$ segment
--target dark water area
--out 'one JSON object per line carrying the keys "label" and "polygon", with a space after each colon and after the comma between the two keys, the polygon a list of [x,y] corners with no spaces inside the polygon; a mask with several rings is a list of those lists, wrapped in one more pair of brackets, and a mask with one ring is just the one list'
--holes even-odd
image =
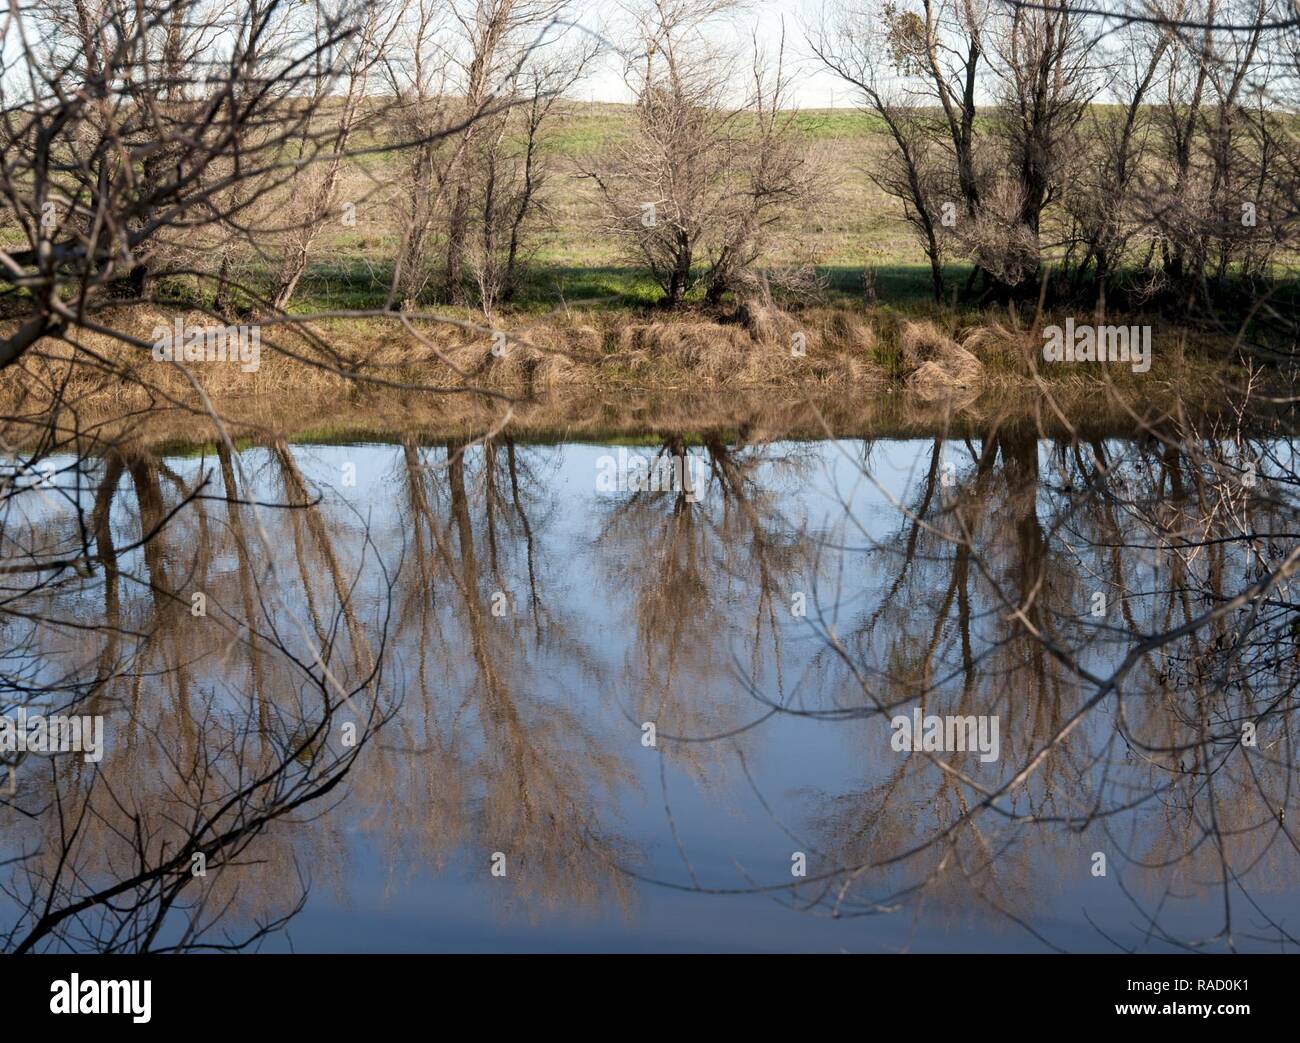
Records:
{"label": "dark water area", "polygon": [[807,441],[641,440],[635,445],[417,439],[113,457],[58,471],[44,497],[10,507],[4,532],[47,554],[79,544],[84,517],[113,563],[24,592],[0,620],[7,705],[104,715],[103,757],[18,756],[3,810],[10,947],[32,935],[51,887],[65,907],[177,858],[147,883],[129,883],[132,912],[84,909],[38,931],[34,949],[101,949],[152,917],[154,946],[253,938],[263,951],[1289,951],[1300,922],[1296,725],[1300,609],[1291,596],[1293,440],[1044,439],[1026,430],[991,430],[982,437]]}

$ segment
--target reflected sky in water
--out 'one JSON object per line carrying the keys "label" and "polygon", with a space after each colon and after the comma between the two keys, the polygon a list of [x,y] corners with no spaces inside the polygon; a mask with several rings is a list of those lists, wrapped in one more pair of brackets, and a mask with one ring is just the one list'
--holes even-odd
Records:
{"label": "reflected sky in water", "polygon": [[[242,495],[263,506],[225,504],[221,462],[202,453],[127,464],[111,482],[122,571],[177,594],[173,605],[145,583],[88,581],[62,603],[89,618],[110,616],[151,637],[134,647],[143,667],[112,701],[105,772],[144,800],[171,770],[159,749],[207,742],[198,703],[275,728],[276,708],[295,684],[280,663],[234,640],[240,620],[266,614],[304,658],[313,638],[332,644],[331,669],[361,684],[376,661],[383,671],[332,728],[378,704],[392,711],[319,818],[314,809],[277,822],[223,878],[231,931],[283,913],[309,883],[306,905],[262,948],[339,951],[1013,951],[1224,948],[1225,865],[1237,948],[1278,949],[1299,918],[1291,730],[1296,652],[1289,624],[1271,622],[1227,670],[1214,651],[1244,624],[1234,613],[1135,661],[1115,693],[1098,699],[1095,678],[1106,678],[1146,634],[1175,626],[1250,581],[1251,562],[1238,545],[1217,545],[1175,562],[1148,535],[1168,504],[1211,528],[1217,523],[1184,465],[1122,443],[1096,443],[1090,456],[1019,432],[975,442],[645,443],[627,455],[690,454],[707,480],[690,498],[679,490],[599,492],[597,477],[618,446],[422,443],[253,447],[240,453]],[[996,716],[1001,757],[983,764],[976,753],[913,754],[892,749],[889,719],[923,705],[925,714]],[[174,517],[151,550],[130,549],[131,534],[208,472],[210,497]],[[1232,739],[1244,718],[1258,719],[1262,754],[1245,755]],[[1099,457],[1109,461],[1109,489],[1088,480]],[[205,592],[208,617],[187,612],[193,590]],[[101,472],[85,476],[88,502],[104,487]],[[57,533],[60,512],[28,519]],[[83,635],[76,654],[104,653]]]}

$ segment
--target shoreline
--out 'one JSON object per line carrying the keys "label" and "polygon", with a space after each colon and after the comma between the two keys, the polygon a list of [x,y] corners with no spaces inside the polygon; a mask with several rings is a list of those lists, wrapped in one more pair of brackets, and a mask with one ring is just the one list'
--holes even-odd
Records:
{"label": "shoreline", "polygon": [[[1219,425],[1236,417],[1231,403],[1222,395],[1191,397],[1170,386],[1155,390],[1140,402],[1086,388],[1054,389],[1050,401],[1033,388],[996,388],[971,396],[935,399],[904,390],[860,388],[830,391],[600,391],[572,387],[510,400],[469,393],[435,397],[426,393],[358,392],[290,402],[278,395],[231,397],[218,403],[227,434],[240,447],[288,441],[305,444],[409,442],[413,444],[468,443],[491,436],[535,444],[582,443],[612,445],[658,444],[670,440],[685,445],[841,439],[980,439],[1013,429],[1047,439],[1074,437],[1086,440],[1132,437],[1144,427],[1173,431],[1207,423]],[[181,454],[214,449],[222,436],[211,417],[191,405],[158,406],[141,413],[116,409],[65,414],[54,429],[58,440],[93,454],[108,446]],[[1300,430],[1300,423],[1280,408],[1253,411],[1251,422],[1281,431]],[[51,433],[44,420],[27,428],[28,437],[10,444],[31,444]]]}
{"label": "shoreline", "polygon": [[201,346],[183,367],[158,358],[160,352],[97,334],[83,334],[77,350],[60,341],[45,341],[0,375],[0,400],[38,410],[60,395],[83,409],[146,408],[158,403],[199,402],[186,368],[216,405],[249,397],[280,396],[289,408],[338,395],[422,393],[434,397],[476,392],[526,397],[576,388],[596,394],[697,392],[815,394],[826,392],[906,392],[934,400],[964,401],[994,391],[1107,391],[1137,403],[1173,391],[1194,397],[1219,394],[1245,376],[1234,342],[1178,327],[1156,328],[1143,371],[1125,362],[1045,361],[1045,346],[1062,320],[1073,333],[1075,317],[1048,315],[1023,319],[1014,310],[975,316],[935,309],[932,314],[907,315],[886,306],[818,306],[789,311],[747,300],[736,309],[605,312],[566,310],[537,321],[521,316],[492,325],[459,315],[331,317],[306,322],[290,317],[229,327],[205,312],[152,308],[95,314],[95,319],[146,346],[182,327],[209,338],[205,360]]}

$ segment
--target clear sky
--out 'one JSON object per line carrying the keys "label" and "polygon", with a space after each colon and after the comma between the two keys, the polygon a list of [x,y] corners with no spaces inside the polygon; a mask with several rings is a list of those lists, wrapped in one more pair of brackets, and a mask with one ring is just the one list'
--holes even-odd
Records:
{"label": "clear sky", "polygon": [[[810,55],[805,38],[805,26],[817,24],[823,0],[748,0],[738,15],[731,19],[731,24],[718,27],[738,46],[751,34],[755,34],[761,47],[774,56],[780,44],[784,24],[786,65],[791,72],[796,104],[804,108],[854,105],[855,101],[850,89],[835,77],[824,71]],[[606,54],[594,72],[575,92],[583,99],[597,101],[626,101],[631,100],[621,77],[622,63],[616,52]],[[609,0],[585,0],[586,6],[580,23],[594,30],[606,23],[615,44],[621,44],[617,32],[618,6]]]}

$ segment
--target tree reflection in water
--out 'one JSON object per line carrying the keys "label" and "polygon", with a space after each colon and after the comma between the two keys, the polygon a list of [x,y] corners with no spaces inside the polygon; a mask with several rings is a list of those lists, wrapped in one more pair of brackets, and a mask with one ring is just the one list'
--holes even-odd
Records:
{"label": "tree reflection in water", "polygon": [[[14,791],[3,798],[8,949],[136,950],[247,947],[376,875],[393,894],[427,894],[454,880],[472,882],[473,916],[533,920],[558,938],[578,914],[614,911],[635,944],[644,905],[674,893],[707,920],[720,902],[785,904],[790,939],[816,918],[900,917],[927,947],[978,947],[984,930],[1011,930],[1026,948],[1287,948],[1298,902],[1294,728],[1298,626],[1289,578],[1297,556],[1291,440],[1168,423],[1135,439],[1052,437],[1021,419],[919,440],[783,441],[717,434],[636,451],[704,461],[703,489],[597,493],[597,446],[521,444],[508,435],[359,446],[270,445],[182,457],[121,444],[103,453],[49,447],[61,470],[53,490],[14,480],[5,486],[1,683],[5,707],[106,715],[108,751],[102,762],[9,753]],[[891,749],[889,720],[921,714],[999,719],[1001,757]],[[872,944],[846,923],[844,946]],[[356,488],[338,480],[346,463],[360,476]]]}

